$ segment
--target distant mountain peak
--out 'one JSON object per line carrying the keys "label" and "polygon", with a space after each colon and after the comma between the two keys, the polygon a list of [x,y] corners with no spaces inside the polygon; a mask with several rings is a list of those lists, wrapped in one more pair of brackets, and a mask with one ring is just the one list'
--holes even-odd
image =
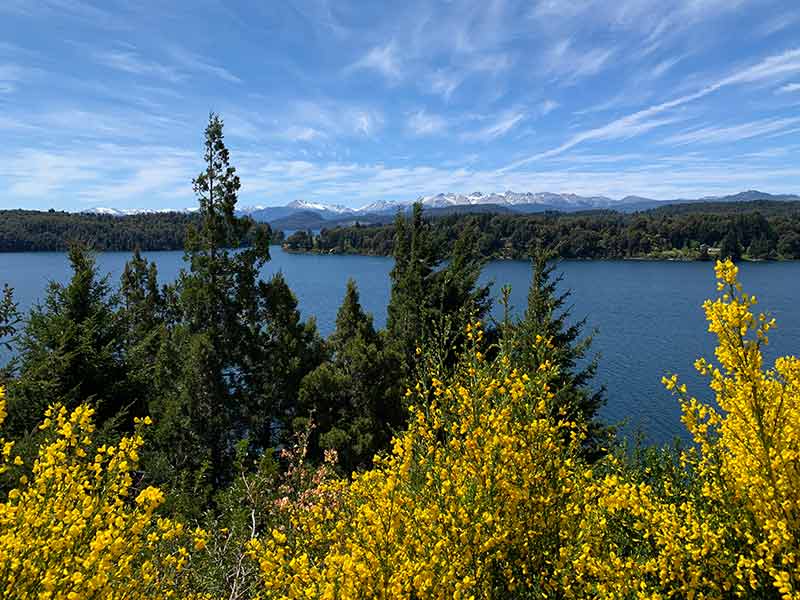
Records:
{"label": "distant mountain peak", "polygon": [[321,203],[310,202],[302,199],[298,199],[287,203],[286,208],[302,210],[307,210],[324,211],[342,214],[345,213],[351,213],[355,210],[341,205],[332,205]]}

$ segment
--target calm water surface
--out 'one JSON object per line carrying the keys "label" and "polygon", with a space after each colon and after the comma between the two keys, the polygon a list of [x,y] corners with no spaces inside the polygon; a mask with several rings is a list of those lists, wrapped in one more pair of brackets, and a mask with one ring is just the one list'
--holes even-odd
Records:
{"label": "calm water surface", "polygon": [[[572,290],[572,308],[575,318],[587,318],[587,327],[597,330],[593,347],[601,360],[596,384],[607,386],[608,403],[602,417],[611,422],[625,422],[626,432],[642,431],[651,442],[664,443],[683,433],[676,401],[661,388],[660,379],[668,370],[680,374],[695,394],[702,398],[710,397],[691,367],[698,355],[713,357],[713,341],[707,332],[701,307],[703,300],[716,294],[711,263],[621,261],[565,262],[559,264],[564,276],[563,286]],[[379,257],[299,255],[286,253],[273,246],[272,259],[263,270],[264,277],[281,270],[297,296],[304,317],[314,316],[323,335],[331,333],[348,277],[356,280],[364,307],[373,313],[377,327],[385,324],[392,259]],[[800,337],[800,307],[795,305],[800,291],[800,263],[748,263],[741,265],[741,277],[747,291],[757,294],[760,306],[773,314],[779,324],[773,334],[769,355],[797,354]],[[0,285],[7,282],[14,287],[17,300],[25,310],[43,297],[48,280],[66,281],[70,276],[66,256],[59,253],[0,253]],[[494,297],[499,297],[501,285],[512,285],[512,304],[523,311],[531,273],[528,262],[505,261],[488,264],[481,278],[493,282]],[[182,252],[151,252],[146,257],[157,262],[162,281],[173,280],[182,266]],[[102,253],[97,260],[100,270],[117,281],[131,253]]]}

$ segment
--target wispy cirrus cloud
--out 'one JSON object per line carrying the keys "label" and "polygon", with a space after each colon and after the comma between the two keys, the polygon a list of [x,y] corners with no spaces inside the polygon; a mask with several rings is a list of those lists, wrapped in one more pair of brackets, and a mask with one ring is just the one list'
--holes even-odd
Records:
{"label": "wispy cirrus cloud", "polygon": [[726,87],[742,84],[758,82],[788,76],[800,71],[800,49],[793,49],[780,54],[770,56],[758,62],[711,83],[697,91],[647,108],[617,119],[602,126],[592,128],[576,134],[560,145],[512,163],[504,167],[504,171],[515,169],[538,160],[563,153],[585,142],[591,141],[628,138],[648,132],[656,128],[676,121],[678,117],[668,118],[656,118],[656,116],[700,99]]}
{"label": "wispy cirrus cloud", "polygon": [[448,72],[440,69],[438,69],[428,76],[426,85],[433,93],[441,96],[445,101],[449,101],[455,91],[464,81],[465,75],[456,73],[452,71]]}
{"label": "wispy cirrus cloud", "polygon": [[139,53],[133,50],[109,50],[95,52],[93,56],[96,62],[112,69],[131,74],[156,78],[175,83],[183,80],[187,77],[173,66],[168,65],[142,57]]}
{"label": "wispy cirrus cloud", "polygon": [[381,75],[391,82],[399,81],[403,76],[400,57],[396,47],[395,42],[390,42],[384,45],[373,47],[363,56],[348,67],[346,72],[355,72],[363,70],[369,70],[374,71]]}
{"label": "wispy cirrus cloud", "polygon": [[233,83],[242,83],[241,79],[226,69],[215,64],[199,55],[176,46],[170,47],[166,54],[170,61],[166,62],[149,59],[145,57],[132,46],[127,47],[93,52],[93,57],[96,62],[112,69],[139,76],[160,79],[174,84],[188,80],[192,75],[205,74]]}
{"label": "wispy cirrus cloud", "polygon": [[4,13],[19,16],[31,18],[44,18],[63,17],[69,19],[75,19],[106,28],[125,29],[129,26],[124,17],[111,11],[83,0],[38,0],[34,2],[27,0],[4,0],[0,5],[0,14]]}
{"label": "wispy cirrus cloud", "polygon": [[796,118],[766,119],[730,126],[708,126],[668,136],[661,141],[661,143],[671,145],[707,144],[718,143],[729,143],[751,138],[784,132],[800,123],[800,117]]}
{"label": "wispy cirrus cloud", "polygon": [[421,136],[434,135],[442,132],[446,129],[447,121],[439,115],[431,114],[422,109],[412,113],[409,117],[407,123],[407,127],[414,135]]}
{"label": "wispy cirrus cloud", "polygon": [[792,93],[800,91],[800,83],[790,83],[780,87],[780,88],[776,90],[776,93]]}
{"label": "wispy cirrus cloud", "polygon": [[543,66],[544,70],[556,77],[563,83],[573,83],[580,79],[594,75],[602,71],[617,51],[613,48],[596,47],[585,50],[575,49],[572,39],[564,39],[552,46],[545,56]]}
{"label": "wispy cirrus cloud", "polygon": [[190,72],[208,74],[231,83],[242,84],[242,79],[227,69],[200,55],[177,46],[171,46],[168,52],[171,58],[181,67]]}
{"label": "wispy cirrus cloud", "polygon": [[512,108],[496,116],[491,118],[488,124],[476,130],[466,132],[462,135],[462,139],[469,141],[481,141],[486,142],[504,136],[525,120],[527,116],[526,112],[520,108]]}

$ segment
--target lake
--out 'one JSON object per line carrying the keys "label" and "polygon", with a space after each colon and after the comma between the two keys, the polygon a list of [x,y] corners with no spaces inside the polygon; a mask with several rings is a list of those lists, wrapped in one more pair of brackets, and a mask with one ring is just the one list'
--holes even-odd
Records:
{"label": "lake", "polygon": [[[626,433],[641,431],[650,442],[664,443],[684,434],[677,402],[663,388],[659,380],[667,371],[678,373],[698,398],[707,399],[711,396],[691,367],[698,355],[713,358],[713,340],[707,332],[701,306],[703,300],[716,294],[712,263],[624,261],[565,261],[558,265],[564,276],[563,287],[572,289],[572,308],[575,318],[587,318],[587,328],[597,330],[592,349],[599,354],[599,368],[596,383],[607,387],[608,403],[601,414],[608,422],[625,422]],[[374,314],[376,326],[384,326],[390,290],[388,277],[392,264],[391,258],[336,255],[290,254],[273,245],[272,259],[263,270],[264,277],[281,270],[297,297],[304,317],[315,316],[322,334],[330,334],[349,276],[357,282],[365,309]],[[768,357],[797,353],[800,336],[800,312],[795,305],[800,287],[800,263],[742,263],[740,273],[746,291],[757,295],[760,307],[777,318],[778,327],[772,333]],[[12,253],[0,255],[0,286],[6,282],[15,288],[15,296],[25,310],[43,296],[48,280],[66,281],[70,274],[64,253]],[[499,298],[501,285],[512,285],[512,303],[518,311],[524,310],[531,270],[528,262],[500,261],[487,264],[481,279],[494,282],[493,295]],[[182,266],[182,252],[150,252],[146,256],[157,263],[162,281],[173,280]],[[101,253],[97,259],[99,269],[117,281],[131,253]]]}

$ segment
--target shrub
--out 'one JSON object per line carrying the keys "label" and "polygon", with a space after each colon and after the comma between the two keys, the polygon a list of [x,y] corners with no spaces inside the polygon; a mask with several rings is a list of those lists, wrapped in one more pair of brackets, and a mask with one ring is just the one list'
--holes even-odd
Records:
{"label": "shrub", "polygon": [[[46,434],[46,440],[39,448],[37,458],[0,505],[0,595],[19,599],[42,598],[86,599],[91,598],[183,598],[192,596],[187,589],[191,551],[202,549],[206,536],[202,530],[189,531],[183,524],[155,515],[163,499],[162,491],[149,486],[136,493],[134,481],[142,439],[138,432],[114,445],[97,446],[93,441],[93,409],[82,404],[70,413],[62,405],[49,408],[40,427]],[[0,473],[12,466],[24,472],[26,467],[18,456],[13,455],[14,443],[0,439]],[[0,387],[0,426],[6,416],[4,394]],[[139,422],[139,428],[150,420],[145,419]]]}

